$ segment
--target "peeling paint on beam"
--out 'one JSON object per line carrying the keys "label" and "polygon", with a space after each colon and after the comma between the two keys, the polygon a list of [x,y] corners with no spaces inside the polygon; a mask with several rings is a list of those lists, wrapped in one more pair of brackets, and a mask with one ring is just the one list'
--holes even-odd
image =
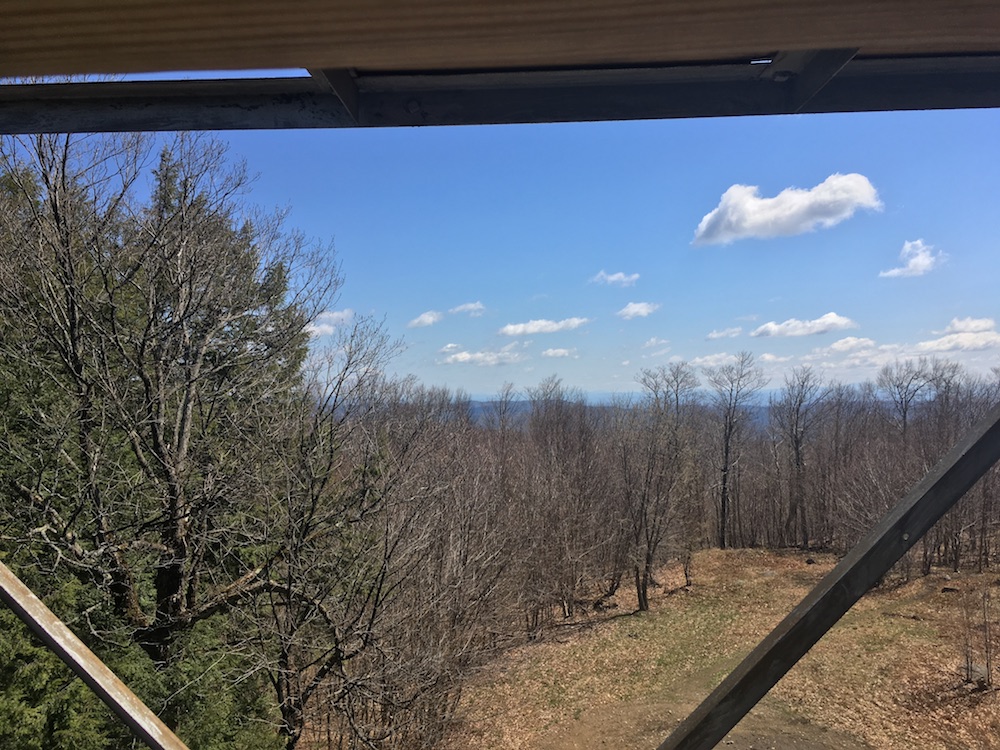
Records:
{"label": "peeling paint on beam", "polygon": [[354,126],[355,120],[337,96],[321,89],[311,78],[269,78],[195,81],[93,82],[0,85],[0,134],[31,133],[159,131],[261,129],[325,128]]}

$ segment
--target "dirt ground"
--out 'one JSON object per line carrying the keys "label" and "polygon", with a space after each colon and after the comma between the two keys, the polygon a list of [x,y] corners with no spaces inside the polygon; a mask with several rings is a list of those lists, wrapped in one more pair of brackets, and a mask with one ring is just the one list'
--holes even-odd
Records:
{"label": "dirt ground", "polygon": [[[832,557],[814,555],[815,565],[802,554],[743,550],[705,552],[696,557],[693,587],[680,589],[679,571],[664,571],[650,613],[629,614],[635,605],[621,594],[616,612],[554,629],[544,641],[515,649],[481,671],[465,692],[447,750],[486,748],[556,750],[610,747],[655,748],[674,728],[836,562]],[[966,649],[970,647],[974,663],[983,663],[987,631],[1000,653],[1000,590],[996,576],[937,572],[901,587],[870,593],[823,639],[719,745],[736,750],[853,750],[862,748],[968,750],[1000,749],[1000,691],[963,681]],[[983,591],[996,591],[996,607],[983,610]],[[984,612],[994,624],[986,629]]]}

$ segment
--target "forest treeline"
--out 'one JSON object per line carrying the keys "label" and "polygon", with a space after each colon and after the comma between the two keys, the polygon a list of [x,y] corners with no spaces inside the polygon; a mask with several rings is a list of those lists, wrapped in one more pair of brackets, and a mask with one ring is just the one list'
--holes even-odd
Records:
{"label": "forest treeline", "polygon": [[[689,576],[692,551],[710,546],[846,550],[1000,398],[1000,370],[978,376],[945,359],[894,361],[863,385],[828,383],[816,369],[794,368],[771,391],[751,353],[711,369],[678,362],[639,373],[639,395],[596,406],[554,376],[521,393],[507,386],[487,404],[474,405],[467,396],[384,374],[397,346],[374,320],[358,316],[339,325],[323,349],[310,344],[320,314],[333,308],[342,281],[331,248],[314,244],[248,203],[248,175],[212,140],[182,135],[164,145],[138,134],[106,137],[45,136],[0,140],[0,549],[3,560],[193,748],[429,748],[443,736],[469,671],[511,645],[537,637],[552,623],[601,607],[621,588],[631,588],[645,610],[660,566],[677,561]],[[0,745],[24,748],[127,747],[127,730],[4,610],[0,630]],[[989,567],[998,551],[997,477],[993,471],[908,556],[898,574],[916,575],[934,565]]]}

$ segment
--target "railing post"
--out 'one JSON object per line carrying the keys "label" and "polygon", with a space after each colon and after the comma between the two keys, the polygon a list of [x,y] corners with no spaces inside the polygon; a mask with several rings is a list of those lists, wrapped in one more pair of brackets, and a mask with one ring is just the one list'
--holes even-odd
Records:
{"label": "railing post", "polygon": [[138,738],[155,750],[187,750],[186,745],[60,620],[46,606],[7,566],[0,562],[0,599],[63,661],[110,707]]}

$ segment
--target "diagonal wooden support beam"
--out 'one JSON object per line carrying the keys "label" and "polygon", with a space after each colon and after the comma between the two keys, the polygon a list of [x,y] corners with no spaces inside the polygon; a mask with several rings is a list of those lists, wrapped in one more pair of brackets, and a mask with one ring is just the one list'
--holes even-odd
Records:
{"label": "diagonal wooden support beam", "polygon": [[187,750],[186,746],[104,663],[85,646],[7,566],[0,562],[0,598],[60,659],[66,663],[129,728],[135,736],[155,750]]}
{"label": "diagonal wooden support beam", "polygon": [[798,113],[855,57],[859,50],[855,48],[840,48],[836,49],[810,50],[782,52],[776,54],[772,62],[762,70],[761,79],[770,80],[782,85],[786,92],[786,104],[785,108],[788,113]]}
{"label": "diagonal wooden support beam", "polygon": [[359,111],[359,95],[354,76],[351,71],[344,69],[324,69],[320,70],[308,70],[310,76],[323,88],[335,94],[346,110],[350,113],[355,125],[360,124]]}
{"label": "diagonal wooden support beam", "polygon": [[859,50],[855,48],[841,49],[819,50],[814,52],[799,74],[792,82],[792,98],[793,112],[800,112],[829,82],[833,80],[850,61],[855,57]]}
{"label": "diagonal wooden support beam", "polygon": [[660,746],[657,750],[707,750],[714,747],[840,618],[1000,459],[1000,408],[999,404],[944,457],[750,654]]}

